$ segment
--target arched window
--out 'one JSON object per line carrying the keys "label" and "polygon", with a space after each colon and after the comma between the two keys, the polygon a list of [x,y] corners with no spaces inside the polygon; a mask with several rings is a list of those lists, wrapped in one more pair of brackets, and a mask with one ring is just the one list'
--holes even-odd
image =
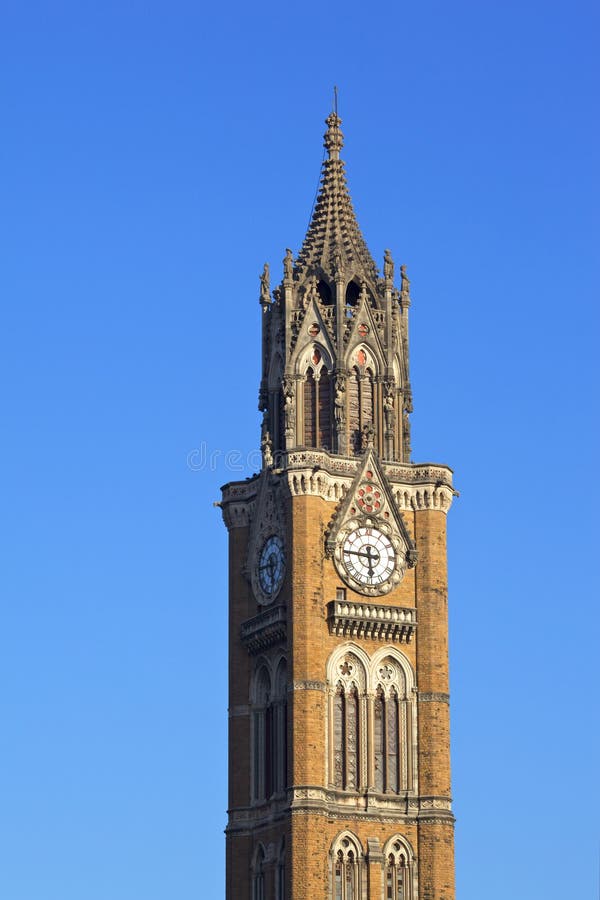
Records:
{"label": "arched window", "polygon": [[333,900],[362,900],[362,851],[358,842],[351,834],[346,833],[339,836],[333,844],[331,850],[331,862],[332,890],[330,895]]}
{"label": "arched window", "polygon": [[349,446],[354,454],[361,453],[361,434],[360,411],[360,397],[359,390],[360,376],[358,368],[354,367],[351,371],[347,381],[348,408]]}
{"label": "arched window", "polygon": [[364,650],[353,643],[348,643],[336,649],[329,660],[327,668],[328,698],[328,781],[331,787],[342,791],[357,792],[367,788],[381,794],[401,794],[415,790],[417,782],[416,725],[416,699],[412,667],[401,652],[391,648],[380,648],[370,660]]}
{"label": "arched window", "polygon": [[385,888],[384,900],[414,900],[417,895],[415,883],[414,858],[409,845],[400,835],[387,842],[384,855],[385,859],[385,878],[384,882]]}
{"label": "arched window", "polygon": [[276,794],[283,793],[287,787],[287,682],[286,663],[285,659],[281,659],[277,668],[275,683],[274,715],[273,742],[273,789]]}
{"label": "arched window", "polygon": [[282,838],[276,867],[275,900],[285,900],[286,895],[285,888],[286,869],[285,868],[285,838]]}
{"label": "arched window", "polygon": [[252,900],[265,900],[264,870],[265,856],[265,852],[261,843],[255,853],[252,868]]}
{"label": "arched window", "polygon": [[271,792],[271,766],[272,724],[271,681],[269,672],[264,664],[258,670],[255,677],[252,718],[253,722],[253,800],[258,801],[267,799]]}
{"label": "arched window", "polygon": [[258,802],[268,800],[275,794],[283,793],[287,786],[287,684],[285,659],[281,659],[278,665],[273,683],[266,661],[261,663],[255,675],[252,702],[253,734],[253,801]]}
{"label": "arched window", "polygon": [[372,676],[375,680],[373,750],[375,789],[382,793],[396,793],[411,789],[413,785],[412,758],[412,714],[411,701],[407,696],[406,676],[398,661],[388,656],[375,664]]}
{"label": "arched window", "polygon": [[375,424],[374,411],[374,382],[373,373],[370,368],[366,369],[363,377],[360,382],[361,392],[360,402],[361,414],[361,428],[368,424]]}
{"label": "arched window", "polygon": [[344,790],[357,790],[359,781],[359,730],[358,693],[355,685],[344,686],[340,680],[336,687],[334,706],[334,736],[335,786]]}
{"label": "arched window", "polygon": [[316,446],[316,383],[313,370],[310,366],[307,371],[304,386],[304,445],[310,447]]}
{"label": "arched window", "polygon": [[[362,430],[365,425],[376,425],[375,392],[375,381],[372,369],[368,367],[363,369],[356,365],[351,371],[347,381],[348,411],[349,445],[353,453],[358,456],[362,451]],[[365,351],[359,351],[357,357],[367,360]]]}
{"label": "arched window", "polygon": [[335,654],[334,660],[330,663],[328,676],[330,687],[329,709],[330,713],[329,751],[329,782],[342,791],[358,791],[364,785],[366,738],[366,722],[364,713],[366,708],[366,671],[363,663],[354,652],[349,651]]}
{"label": "arched window", "polygon": [[321,301],[324,305],[332,305],[332,293],[330,287],[325,281],[321,280],[317,284],[317,292]]}
{"label": "arched window", "polygon": [[[332,450],[332,423],[331,378],[326,366],[322,365],[320,369],[313,370],[312,366],[308,368],[305,376],[303,397],[304,403],[304,445],[308,447],[316,447]],[[321,357],[320,352],[316,349],[313,358],[317,366]]]}
{"label": "arched window", "polygon": [[347,306],[357,306],[360,294],[360,288],[358,284],[354,281],[350,281],[346,289],[345,302]]}
{"label": "arched window", "polygon": [[332,450],[331,433],[331,380],[327,368],[323,366],[320,372],[320,376],[317,384],[318,406],[318,435],[317,446],[328,450]]}

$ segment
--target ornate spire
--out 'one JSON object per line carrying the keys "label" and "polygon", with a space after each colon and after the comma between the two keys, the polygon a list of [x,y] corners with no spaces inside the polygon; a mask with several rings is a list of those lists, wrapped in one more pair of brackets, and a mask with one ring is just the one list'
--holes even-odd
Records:
{"label": "ornate spire", "polygon": [[327,129],[324,138],[324,144],[329,156],[323,163],[320,190],[308,230],[296,262],[296,270],[319,268],[332,275],[337,274],[341,267],[347,276],[359,275],[374,283],[378,280],[378,270],[361,233],[354,211],[344,172],[344,162],[338,157],[343,144],[340,118],[334,110],[326,119]]}

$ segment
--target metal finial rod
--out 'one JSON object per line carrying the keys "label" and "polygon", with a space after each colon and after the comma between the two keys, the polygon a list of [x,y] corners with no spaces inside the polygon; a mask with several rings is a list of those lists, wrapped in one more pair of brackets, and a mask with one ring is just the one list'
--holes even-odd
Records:
{"label": "metal finial rod", "polygon": [[336,85],[334,85],[334,110],[333,110],[336,116],[338,115],[338,89]]}

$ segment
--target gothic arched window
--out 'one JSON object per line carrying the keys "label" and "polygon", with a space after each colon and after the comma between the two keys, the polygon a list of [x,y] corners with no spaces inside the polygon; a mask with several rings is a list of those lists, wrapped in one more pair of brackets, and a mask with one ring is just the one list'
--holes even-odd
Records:
{"label": "gothic arched window", "polygon": [[[308,368],[304,382],[303,400],[304,406],[304,445],[308,447],[316,447],[332,450],[332,434],[331,421],[332,417],[331,402],[331,378],[326,366],[322,365],[320,369]],[[320,352],[316,349],[312,358],[317,366],[321,358]]]}
{"label": "gothic arched window", "polygon": [[331,379],[326,367],[322,366],[319,379],[317,383],[318,405],[318,436],[317,445],[322,448],[332,450],[331,431]]}
{"label": "gothic arched window", "polygon": [[252,753],[253,757],[252,774],[252,798],[254,802],[269,800],[273,795],[283,793],[287,786],[287,688],[286,661],[282,657],[277,666],[274,678],[272,679],[268,661],[264,660],[260,662],[255,674],[251,699],[252,703]]}
{"label": "gothic arched window", "polygon": [[362,853],[358,842],[351,834],[347,833],[338,837],[332,846],[331,850],[332,900],[361,900],[362,896],[361,871]]}
{"label": "gothic arched window", "polygon": [[285,900],[285,880],[286,876],[285,863],[285,838],[282,837],[276,869],[276,879],[275,886],[276,890],[275,895],[275,900]]}
{"label": "gothic arched window", "polygon": [[357,790],[359,782],[359,728],[358,695],[356,687],[352,685],[346,688],[341,682],[337,683],[334,704],[334,749],[335,771],[335,786],[345,790]]}
{"label": "gothic arched window", "polygon": [[357,791],[364,786],[366,736],[364,711],[366,678],[364,666],[355,654],[348,652],[336,661],[332,674],[330,701],[330,728],[329,781],[340,790]]}
{"label": "gothic arched window", "polygon": [[313,369],[308,368],[304,384],[304,445],[310,447],[316,446],[316,384]]}
{"label": "gothic arched window", "polygon": [[385,876],[384,880],[385,890],[384,896],[385,900],[414,900],[416,893],[414,881],[415,876],[412,853],[408,844],[402,837],[398,836],[388,841],[385,848]]}
{"label": "gothic arched window", "polygon": [[349,445],[355,455],[362,453],[362,430],[367,425],[376,425],[375,380],[372,369],[364,366],[367,361],[367,353],[360,349],[356,355],[359,365],[352,368],[347,381]]}
{"label": "gothic arched window", "polygon": [[253,737],[253,800],[258,801],[267,799],[271,792],[271,764],[272,724],[271,687],[270,674],[266,666],[262,665],[255,675],[252,717]]}
{"label": "gothic arched window", "polygon": [[375,785],[376,791],[395,793],[412,788],[412,756],[411,749],[412,716],[411,701],[407,699],[405,674],[398,662],[389,656],[375,666],[374,676],[376,680],[374,704],[374,746],[373,750]]}
{"label": "gothic arched window", "polygon": [[265,852],[261,843],[255,853],[252,868],[252,900],[265,900],[264,870]]}
{"label": "gothic arched window", "polygon": [[362,649],[353,644],[347,644],[337,649],[330,658],[327,668],[328,692],[328,781],[332,788],[344,791],[360,791],[368,787],[380,794],[398,794],[413,791],[417,782],[416,725],[416,697],[413,689],[414,677],[409,661],[398,651],[386,648],[376,652],[370,661]]}
{"label": "gothic arched window", "polygon": [[287,787],[287,684],[286,663],[285,659],[281,659],[277,668],[275,680],[275,693],[273,705],[273,751],[272,755],[273,771],[272,781],[273,785],[273,792],[277,794],[284,792]]}

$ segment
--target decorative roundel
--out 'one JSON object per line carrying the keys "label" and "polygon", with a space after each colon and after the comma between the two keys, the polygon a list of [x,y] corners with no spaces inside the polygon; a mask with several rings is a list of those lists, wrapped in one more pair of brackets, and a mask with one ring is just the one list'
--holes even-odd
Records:
{"label": "decorative roundel", "polygon": [[285,573],[285,556],[282,539],[276,535],[271,535],[264,543],[259,553],[257,565],[258,584],[264,597],[264,602],[270,603],[279,591],[282,585]]}
{"label": "decorative roundel", "polygon": [[360,593],[375,596],[385,594],[402,579],[406,565],[405,548],[387,523],[377,520],[377,526],[372,518],[360,516],[348,522],[337,536],[334,557],[337,570],[344,581],[354,590]]}

